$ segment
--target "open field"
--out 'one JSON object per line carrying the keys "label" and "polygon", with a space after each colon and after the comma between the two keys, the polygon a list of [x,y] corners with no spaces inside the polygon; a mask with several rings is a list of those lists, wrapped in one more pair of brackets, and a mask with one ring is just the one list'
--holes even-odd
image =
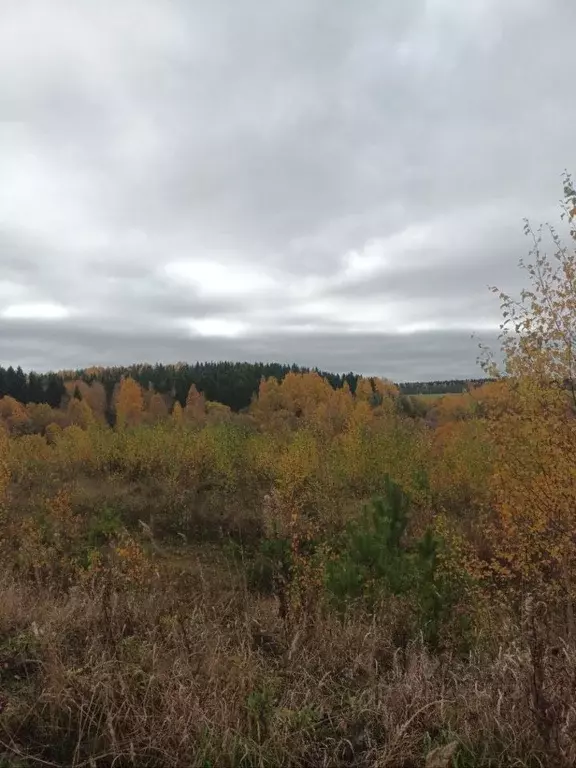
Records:
{"label": "open field", "polygon": [[[511,451],[524,456],[526,435],[510,428],[514,392],[493,383],[473,395],[442,399],[426,418],[406,414],[402,398],[390,382],[361,380],[355,392],[331,387],[316,374],[291,374],[282,383],[267,381],[248,412],[236,415],[191,389],[185,406],[162,407],[127,378],[115,394],[116,426],[110,428],[96,404],[103,401],[77,383],[68,388],[77,395],[50,413],[51,423],[39,426],[47,411],[2,400],[1,457],[0,745],[5,766],[259,766],[423,766],[432,750],[451,744],[457,766],[572,766],[576,757],[574,738],[576,645],[567,610],[573,600],[555,563],[565,541],[543,521],[538,539],[526,539],[526,529],[509,527],[509,503],[523,504],[525,473],[517,478]],[[567,494],[561,452],[548,466],[557,476],[556,510]],[[572,424],[563,417],[555,426],[556,439],[571,437]],[[536,571],[523,560],[528,545],[542,567]],[[500,507],[499,496],[503,477],[512,496]],[[547,595],[546,606],[531,600],[531,595]]]}

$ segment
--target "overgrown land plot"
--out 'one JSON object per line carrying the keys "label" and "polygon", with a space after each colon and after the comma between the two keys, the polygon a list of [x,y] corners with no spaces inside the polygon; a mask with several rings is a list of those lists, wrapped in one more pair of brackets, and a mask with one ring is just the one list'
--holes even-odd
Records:
{"label": "overgrown land plot", "polygon": [[[576,764],[576,520],[576,398],[575,391],[576,255],[551,232],[556,254],[545,256],[537,231],[526,273],[527,288],[518,301],[501,293],[503,370],[484,359],[487,380],[445,395],[355,376],[334,377],[282,367],[212,366],[212,390],[187,366],[83,371],[41,378],[8,369],[0,378],[9,393],[0,400],[0,766],[258,768],[363,766],[376,768],[545,766],[567,768]],[[567,178],[565,212],[569,225],[576,221],[576,198]],[[210,395],[219,388],[227,393],[219,404]],[[236,374],[241,403],[232,403]],[[18,386],[29,394],[20,401],[14,395]]]}

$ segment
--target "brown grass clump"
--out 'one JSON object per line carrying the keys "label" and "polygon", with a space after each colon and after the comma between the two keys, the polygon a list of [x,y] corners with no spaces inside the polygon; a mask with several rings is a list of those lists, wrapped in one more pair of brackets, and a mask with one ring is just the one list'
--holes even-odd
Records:
{"label": "brown grass clump", "polygon": [[571,766],[576,760],[573,734],[576,721],[576,648],[561,644],[550,648],[535,662],[532,649],[519,632],[517,639],[501,647],[493,637],[465,657],[447,651],[433,655],[416,640],[398,648],[391,637],[389,616],[353,614],[339,618],[324,610],[293,625],[280,621],[274,599],[249,593],[239,571],[189,551],[185,568],[177,561],[155,563],[155,574],[135,587],[118,589],[105,570],[89,582],[60,591],[5,578],[0,602],[1,732],[4,765],[197,767],[276,766],[377,766],[384,768],[423,766],[426,754],[435,746],[458,740],[458,766]]}

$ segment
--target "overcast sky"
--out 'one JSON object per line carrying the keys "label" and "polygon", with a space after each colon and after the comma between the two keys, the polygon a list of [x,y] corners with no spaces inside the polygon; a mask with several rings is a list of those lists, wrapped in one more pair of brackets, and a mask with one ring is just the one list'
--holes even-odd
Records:
{"label": "overcast sky", "polygon": [[498,305],[486,284],[517,289],[521,275],[515,266],[529,245],[522,233],[522,218],[557,220],[562,170],[575,167],[576,108],[572,55],[576,33],[576,2],[567,0],[0,0],[0,362],[41,370],[93,364],[216,359],[287,361],[334,370],[381,374],[399,380],[478,376],[474,330],[490,341],[499,321]]}

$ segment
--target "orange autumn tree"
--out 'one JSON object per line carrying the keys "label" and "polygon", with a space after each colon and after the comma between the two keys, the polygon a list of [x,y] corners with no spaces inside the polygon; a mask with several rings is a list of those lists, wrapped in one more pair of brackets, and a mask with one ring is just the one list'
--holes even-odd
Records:
{"label": "orange autumn tree", "polygon": [[130,377],[125,377],[121,381],[117,390],[115,406],[116,406],[116,422],[118,427],[122,428],[134,426],[138,425],[142,420],[144,408],[144,399],[141,387],[135,380]]}
{"label": "orange autumn tree", "polygon": [[194,383],[192,383],[188,391],[184,413],[186,420],[191,423],[200,424],[204,422],[206,417],[206,402],[203,394],[198,391]]}
{"label": "orange autumn tree", "polygon": [[484,356],[484,367],[488,374],[498,378],[499,396],[494,398],[496,390],[492,388],[489,397],[481,398],[496,456],[492,485],[494,516],[491,533],[496,567],[503,579],[521,593],[534,593],[563,607],[570,631],[575,632],[572,604],[576,598],[576,409],[576,219],[576,196],[570,178],[565,177],[564,215],[568,223],[572,247],[565,246],[554,228],[547,228],[555,251],[549,256],[543,249],[544,228],[534,231],[526,223],[526,232],[533,240],[530,263],[520,262],[530,284],[516,299],[493,288],[500,296],[503,319],[500,338],[504,364],[500,369],[489,354]]}
{"label": "orange autumn tree", "polygon": [[462,393],[450,393],[446,394],[434,401],[429,413],[429,417],[435,425],[439,426],[469,419],[473,417],[475,408],[475,401],[470,393],[464,392]]}
{"label": "orange autumn tree", "polygon": [[80,400],[86,404],[91,410],[97,421],[102,422],[105,420],[107,401],[105,388],[101,382],[95,381],[89,384],[80,379],[70,379],[65,382],[65,388],[71,401],[74,399]]}
{"label": "orange autumn tree", "polygon": [[24,405],[9,395],[0,398],[0,418],[10,433],[19,434],[26,431],[27,426],[30,422],[29,415]]}
{"label": "orange autumn tree", "polygon": [[107,406],[107,397],[104,385],[98,381],[92,381],[84,395],[84,399],[89,405],[98,421],[104,422]]}
{"label": "orange autumn tree", "polygon": [[477,417],[483,418],[489,415],[493,416],[497,413],[505,411],[509,406],[508,399],[510,391],[508,384],[506,380],[498,380],[496,381],[489,381],[477,386],[471,386],[469,389],[469,394],[473,403],[472,410]]}
{"label": "orange autumn tree", "polygon": [[158,393],[154,393],[150,398],[147,410],[147,417],[149,422],[154,424],[163,421],[168,418],[169,412],[165,397]]}

